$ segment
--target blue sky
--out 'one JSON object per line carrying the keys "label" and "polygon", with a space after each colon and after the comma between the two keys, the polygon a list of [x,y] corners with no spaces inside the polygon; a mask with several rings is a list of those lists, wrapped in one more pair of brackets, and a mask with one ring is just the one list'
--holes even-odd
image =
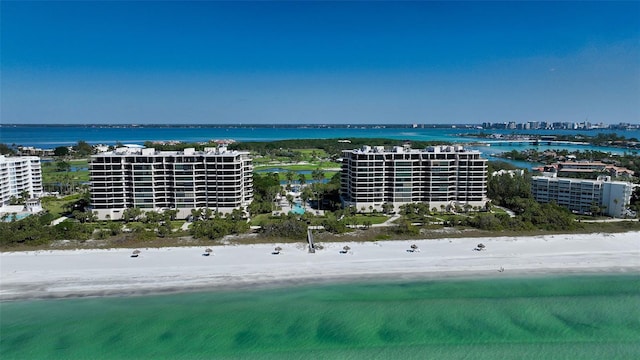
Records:
{"label": "blue sky", "polygon": [[51,123],[195,123],[212,124],[287,123],[468,123],[516,121],[585,121],[611,123],[640,121],[640,2],[212,2],[18,2],[1,1],[0,122],[24,124]]}

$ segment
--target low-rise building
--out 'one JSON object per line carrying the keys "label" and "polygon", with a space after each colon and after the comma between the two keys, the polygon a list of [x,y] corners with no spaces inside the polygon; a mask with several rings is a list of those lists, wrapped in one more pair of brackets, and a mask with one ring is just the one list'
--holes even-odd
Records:
{"label": "low-rise building", "polygon": [[479,151],[471,151],[459,146],[435,146],[422,150],[412,149],[408,146],[397,146],[391,149],[386,149],[381,146],[363,146],[361,149],[342,151],[341,195],[344,206],[354,206],[359,210],[369,211],[374,209],[380,211],[385,203],[396,209],[403,204],[422,202],[428,203],[430,207],[450,206],[485,206],[487,199],[487,160],[482,158]]}
{"label": "low-rise building", "polygon": [[93,155],[90,164],[91,198],[93,209],[100,219],[120,219],[125,209],[135,207],[147,210],[177,209],[179,218],[187,218],[192,209],[207,208],[223,213],[248,206],[253,198],[252,162],[248,152],[230,151],[226,147],[206,148],[202,152],[189,148],[179,151],[157,151],[153,148],[123,147],[110,152]]}
{"label": "low-rise building", "polygon": [[611,177],[602,176],[595,180],[587,179],[565,178],[551,175],[547,176],[533,176],[531,182],[531,191],[535,200],[542,203],[554,202],[559,205],[567,208],[577,214],[591,214],[598,212],[614,217],[621,218],[626,214],[626,210],[630,202],[633,187],[631,183],[619,181],[611,181]]}
{"label": "low-rise building", "polygon": [[591,175],[595,178],[603,174],[616,178],[630,179],[635,175],[634,171],[621,167],[596,161],[595,162],[577,161],[568,161],[566,162],[559,162],[533,169],[539,171],[542,173],[554,173],[559,177],[583,177]]}

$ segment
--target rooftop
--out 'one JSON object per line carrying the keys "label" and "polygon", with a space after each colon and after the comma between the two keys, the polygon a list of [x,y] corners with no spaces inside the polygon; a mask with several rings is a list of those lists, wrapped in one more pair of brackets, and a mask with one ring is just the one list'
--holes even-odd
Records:
{"label": "rooftop", "polygon": [[120,156],[124,155],[143,156],[175,156],[184,155],[188,156],[193,155],[230,155],[247,154],[249,153],[244,151],[228,150],[225,146],[215,147],[206,147],[201,151],[196,151],[195,148],[186,148],[180,151],[159,151],[154,148],[134,147],[124,146],[126,147],[119,147],[112,151],[103,152],[92,156],[96,157],[105,156]]}

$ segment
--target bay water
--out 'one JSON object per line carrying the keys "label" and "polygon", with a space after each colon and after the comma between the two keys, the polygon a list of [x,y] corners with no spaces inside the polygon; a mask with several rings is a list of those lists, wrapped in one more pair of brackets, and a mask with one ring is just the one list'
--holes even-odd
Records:
{"label": "bay water", "polygon": [[157,359],[558,359],[640,359],[640,276],[636,274],[609,274],[536,277],[532,278],[454,279],[402,282],[364,282],[298,286],[286,288],[220,291],[125,297],[48,300],[29,300],[0,303],[0,359],[121,359],[134,358]]}

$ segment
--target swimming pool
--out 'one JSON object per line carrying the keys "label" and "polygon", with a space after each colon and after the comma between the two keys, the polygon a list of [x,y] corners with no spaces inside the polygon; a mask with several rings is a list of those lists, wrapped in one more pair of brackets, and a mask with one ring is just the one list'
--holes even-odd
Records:
{"label": "swimming pool", "polygon": [[301,204],[297,203],[296,202],[293,206],[292,210],[289,212],[291,212],[295,214],[301,215],[305,213],[305,211],[304,207],[301,206]]}
{"label": "swimming pool", "polygon": [[[31,213],[17,213],[15,216],[15,221],[18,221],[23,219],[31,215]],[[5,222],[10,222],[14,220],[13,217],[12,213],[8,213],[6,217],[4,217],[4,213],[3,216],[5,220],[3,221]]]}

